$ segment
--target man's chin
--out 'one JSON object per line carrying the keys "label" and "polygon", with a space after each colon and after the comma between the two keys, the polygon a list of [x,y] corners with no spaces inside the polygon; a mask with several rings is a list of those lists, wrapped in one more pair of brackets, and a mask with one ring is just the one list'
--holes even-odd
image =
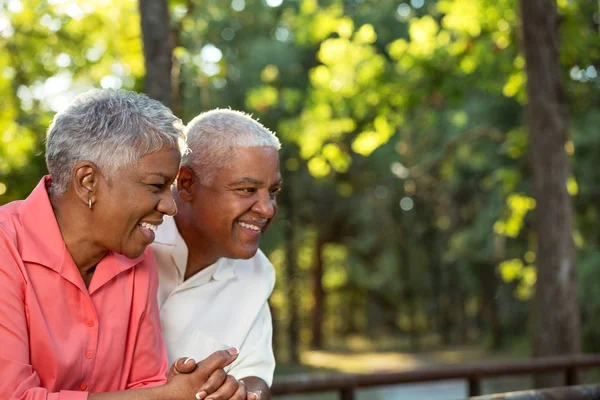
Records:
{"label": "man's chin", "polygon": [[236,249],[236,251],[231,254],[228,258],[237,259],[241,259],[245,260],[250,259],[255,256],[258,250],[258,247],[254,247],[249,249],[248,248],[244,249]]}

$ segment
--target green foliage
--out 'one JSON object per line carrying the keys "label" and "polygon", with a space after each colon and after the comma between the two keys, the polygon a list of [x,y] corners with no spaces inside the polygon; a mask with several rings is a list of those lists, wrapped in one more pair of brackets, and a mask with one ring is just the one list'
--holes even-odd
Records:
{"label": "green foliage", "polygon": [[136,2],[131,0],[120,2],[116,6],[107,2],[88,1],[76,2],[43,2],[27,0],[0,2],[0,59],[0,106],[3,112],[0,118],[0,204],[25,197],[46,171],[42,154],[44,135],[54,112],[64,107],[75,94],[95,86],[135,88],[137,80],[143,75],[143,57],[141,53],[140,28]]}
{"label": "green foliage", "polygon": [[[336,337],[358,332],[408,334],[436,331],[456,339],[462,326],[484,338],[492,328],[489,302],[495,302],[502,327],[525,333],[527,304],[535,287],[535,236],[531,225],[536,212],[531,190],[528,137],[523,127],[526,75],[521,45],[519,12],[516,0],[426,0],[422,6],[391,0],[285,0],[276,8],[261,0],[169,1],[174,47],[175,112],[186,122],[201,112],[214,107],[244,108],[277,133],[283,143],[281,166],[289,198],[280,205],[282,215],[294,214],[292,219],[274,222],[262,245],[277,269],[278,281],[272,300],[278,328],[288,327],[290,308],[284,224],[293,224],[298,269],[294,271],[302,341],[310,339],[311,273],[317,258],[315,242],[324,241],[322,283],[326,293],[325,336]],[[143,61],[136,2],[14,0],[0,4],[0,174],[0,203],[24,197],[44,173],[43,135],[53,116],[73,95],[95,85],[142,89]],[[571,157],[573,175],[565,184],[574,200],[584,334],[593,347],[600,302],[594,278],[599,272],[597,241],[600,234],[597,224],[600,174],[595,166],[600,158],[599,34],[593,15],[599,12],[596,2],[560,0],[561,58],[570,113],[570,139],[564,149]],[[458,319],[465,309],[466,321]]]}

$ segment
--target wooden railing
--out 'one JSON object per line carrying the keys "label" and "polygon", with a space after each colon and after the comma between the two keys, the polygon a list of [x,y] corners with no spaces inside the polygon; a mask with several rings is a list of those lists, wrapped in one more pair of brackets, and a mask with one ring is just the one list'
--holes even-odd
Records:
{"label": "wooden railing", "polygon": [[547,389],[520,391],[516,392],[474,397],[470,398],[470,400],[600,400],[600,385],[582,385],[580,386],[575,386],[551,388]]}
{"label": "wooden railing", "polygon": [[[570,386],[577,384],[577,371],[581,369],[600,367],[600,354],[589,354],[585,355],[539,358],[528,360],[509,362],[443,366],[396,372],[385,372],[369,374],[329,373],[306,374],[277,377],[272,387],[272,395],[280,395],[334,391],[339,393],[339,400],[354,400],[356,389],[376,386],[461,379],[468,381],[468,396],[481,396],[481,382],[483,378],[514,375],[531,375],[539,373],[561,372],[564,377],[564,385]],[[561,382],[556,386],[563,386]]]}

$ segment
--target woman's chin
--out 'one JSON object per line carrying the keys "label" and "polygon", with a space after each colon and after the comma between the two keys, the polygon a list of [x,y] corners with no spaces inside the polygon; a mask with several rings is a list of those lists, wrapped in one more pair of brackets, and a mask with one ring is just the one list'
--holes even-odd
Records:
{"label": "woman's chin", "polygon": [[121,254],[131,259],[134,259],[139,257],[143,254],[147,247],[147,243],[142,246],[138,245],[124,251]]}

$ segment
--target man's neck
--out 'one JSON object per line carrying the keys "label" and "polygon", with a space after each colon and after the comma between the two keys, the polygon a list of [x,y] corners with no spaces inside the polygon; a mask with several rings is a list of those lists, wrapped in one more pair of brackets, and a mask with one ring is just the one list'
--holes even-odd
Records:
{"label": "man's neck", "polygon": [[178,214],[174,217],[177,228],[185,243],[188,250],[188,254],[184,279],[186,280],[203,270],[217,262],[220,257],[213,254],[208,247],[206,242],[196,235],[192,227],[188,225],[186,218],[182,215]]}
{"label": "man's neck", "polygon": [[199,251],[195,248],[190,248],[188,245],[188,257],[184,279],[185,281],[199,272],[209,267],[219,260],[213,257],[214,258],[209,259],[203,255],[201,251]]}

